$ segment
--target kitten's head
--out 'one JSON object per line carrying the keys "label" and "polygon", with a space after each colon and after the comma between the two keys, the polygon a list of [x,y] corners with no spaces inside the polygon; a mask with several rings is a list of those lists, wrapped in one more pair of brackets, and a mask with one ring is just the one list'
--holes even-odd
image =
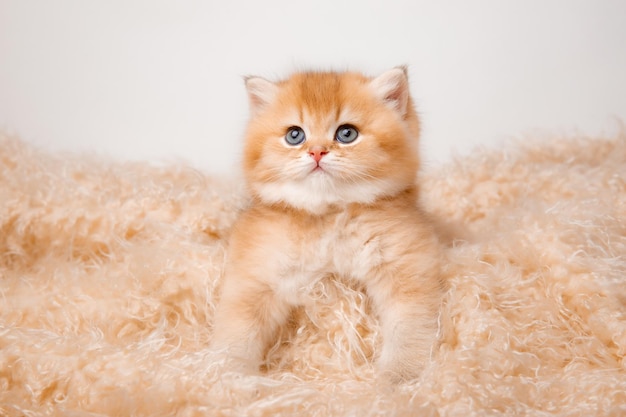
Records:
{"label": "kitten's head", "polygon": [[257,77],[248,77],[246,81],[251,113],[244,152],[244,171],[252,193],[263,202],[270,204],[282,204],[320,214],[332,206],[354,203],[369,204],[380,198],[392,196],[413,186],[418,165],[417,150],[419,123],[410,97],[407,77],[405,68],[394,68],[375,78],[369,78],[357,73],[312,72],[298,73],[283,81],[273,82]]}

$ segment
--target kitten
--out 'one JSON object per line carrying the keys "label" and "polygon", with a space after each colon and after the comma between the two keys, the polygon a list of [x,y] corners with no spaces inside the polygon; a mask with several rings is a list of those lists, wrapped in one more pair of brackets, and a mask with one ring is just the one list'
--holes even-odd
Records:
{"label": "kitten", "polygon": [[417,205],[416,173],[418,168],[417,147],[419,124],[410,96],[405,68],[393,68],[374,79],[355,73],[313,72],[297,73],[285,81],[273,82],[255,76],[245,79],[251,113],[244,150],[244,172],[253,203],[238,219],[231,238],[223,288],[215,319],[212,347],[227,352],[230,358],[249,370],[257,370],[278,328],[285,324],[293,307],[299,305],[301,292],[314,281],[331,274],[348,277],[363,283],[379,317],[383,340],[377,366],[381,373],[396,381],[415,377],[428,357],[437,333],[437,317],[444,287],[439,274],[440,251],[438,241],[426,217]]}

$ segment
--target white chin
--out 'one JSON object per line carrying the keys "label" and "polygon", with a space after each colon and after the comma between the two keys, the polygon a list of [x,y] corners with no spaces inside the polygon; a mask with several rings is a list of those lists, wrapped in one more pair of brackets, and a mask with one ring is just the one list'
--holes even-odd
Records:
{"label": "white chin", "polygon": [[270,204],[280,203],[289,205],[295,208],[305,210],[315,214],[322,214],[333,206],[343,206],[354,203],[368,204],[383,196],[398,193],[400,186],[388,180],[370,180],[366,182],[349,183],[333,179],[332,175],[319,169],[311,173],[302,179],[268,183],[253,183],[253,189],[263,202]]}

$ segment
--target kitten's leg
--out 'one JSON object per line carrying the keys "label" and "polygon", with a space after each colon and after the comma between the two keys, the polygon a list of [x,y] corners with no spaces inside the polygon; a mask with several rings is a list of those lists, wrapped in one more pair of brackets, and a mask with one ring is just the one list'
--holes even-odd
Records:
{"label": "kitten's leg", "polygon": [[413,255],[381,267],[374,273],[372,279],[367,282],[368,293],[373,300],[379,316],[383,342],[377,366],[383,378],[396,382],[417,377],[430,356],[438,330],[438,315],[443,292],[442,286],[438,276],[438,264],[430,260],[418,259]]}
{"label": "kitten's leg", "polygon": [[214,326],[211,345],[212,349],[217,351],[224,355],[231,367],[246,372],[254,373],[258,372],[265,350],[275,335],[278,327],[286,322],[290,311],[290,305],[277,299],[276,294],[267,283],[247,278],[243,280],[238,279],[234,276],[230,276],[225,282],[214,320]]}

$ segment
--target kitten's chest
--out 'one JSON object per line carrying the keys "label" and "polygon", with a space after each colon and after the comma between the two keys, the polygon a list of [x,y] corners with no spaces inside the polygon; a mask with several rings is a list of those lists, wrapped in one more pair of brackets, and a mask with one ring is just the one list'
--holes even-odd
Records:
{"label": "kitten's chest", "polygon": [[329,274],[339,274],[361,279],[372,266],[380,262],[380,244],[370,226],[368,216],[357,216],[347,212],[342,212],[317,223],[313,221],[299,238],[298,248],[300,253],[294,260],[295,268],[301,270],[311,278],[319,277]]}
{"label": "kitten's chest", "polygon": [[367,278],[372,269],[381,263],[383,253],[378,224],[377,213],[357,214],[346,211],[318,217],[297,217],[292,213],[282,211],[252,211],[244,219],[237,229],[237,235],[232,247],[231,268],[238,271],[245,276],[254,276],[267,282],[284,300],[295,305],[306,301],[307,296],[317,281],[331,274],[361,280]]}

